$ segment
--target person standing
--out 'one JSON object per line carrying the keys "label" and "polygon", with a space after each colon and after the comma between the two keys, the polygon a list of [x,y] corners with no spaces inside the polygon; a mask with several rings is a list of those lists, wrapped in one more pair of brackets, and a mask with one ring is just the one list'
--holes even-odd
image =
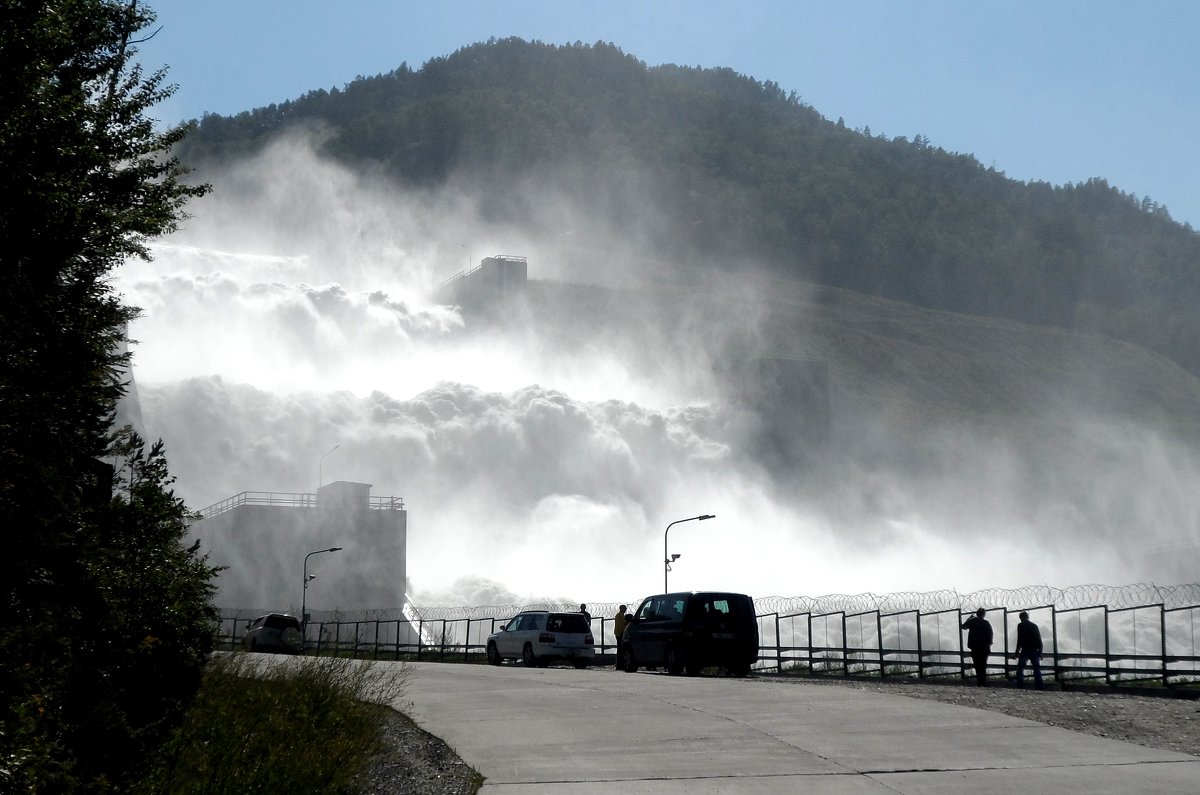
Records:
{"label": "person standing", "polygon": [[591,616],[587,609],[587,605],[582,603],[579,607],[579,612],[584,615],[590,626]]}
{"label": "person standing", "polygon": [[987,663],[993,639],[993,631],[990,623],[985,618],[986,612],[984,608],[978,608],[974,616],[969,618],[961,625],[961,629],[968,631],[967,646],[970,651],[976,675],[977,687],[987,687],[986,675]]}
{"label": "person standing", "polygon": [[1044,689],[1044,684],[1041,667],[1042,643],[1039,627],[1030,620],[1028,612],[1023,611],[1019,613],[1020,622],[1017,627],[1016,650],[1018,654],[1016,677],[1018,687],[1024,687],[1024,668],[1027,662],[1031,664],[1034,676],[1035,687],[1040,690]]}
{"label": "person standing", "polygon": [[620,650],[621,640],[626,624],[627,617],[626,613],[627,609],[626,605],[622,604],[613,619],[613,629],[616,645],[616,650],[618,665],[620,660]]}

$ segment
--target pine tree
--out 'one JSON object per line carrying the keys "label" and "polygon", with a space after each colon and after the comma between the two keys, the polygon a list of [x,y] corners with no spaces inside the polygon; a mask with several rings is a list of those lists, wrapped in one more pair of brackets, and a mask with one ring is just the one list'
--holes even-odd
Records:
{"label": "pine tree", "polygon": [[[169,152],[186,130],[156,131],[146,111],[172,93],[163,69],[146,76],[135,60],[136,46],[155,17],[134,0],[0,0],[0,224],[0,526],[6,527],[0,616],[0,791],[104,790],[130,780],[194,691],[211,638],[211,568],[181,546],[187,510],[171,493],[161,445],[144,454],[141,441],[112,431],[114,409],[123,391],[120,375],[126,359],[117,345],[136,309],[121,305],[107,278],[128,257],[147,256],[147,240],[173,230],[186,201],[208,189],[183,183],[184,171]],[[103,459],[119,453],[140,479],[131,493],[114,493],[113,469]]]}

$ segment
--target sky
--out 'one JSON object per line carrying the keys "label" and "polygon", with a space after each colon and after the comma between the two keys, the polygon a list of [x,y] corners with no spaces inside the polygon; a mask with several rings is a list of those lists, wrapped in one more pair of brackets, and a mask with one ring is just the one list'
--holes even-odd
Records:
{"label": "sky", "polygon": [[600,4],[557,0],[494,2],[437,1],[417,3],[370,0],[342,3],[306,1],[159,0],[152,3],[161,31],[141,48],[147,65],[166,65],[179,92],[156,109],[161,122],[172,123],[212,113],[229,115],[393,70],[403,62],[414,68],[476,42],[512,36],[554,44],[609,42],[651,66],[665,63],[730,69],[796,93],[825,117],[887,137],[924,135],[934,146],[971,155],[1017,180],[1067,184],[1100,177],[1126,193],[1166,206],[1174,219],[1200,230],[1200,147],[1195,146],[1200,115],[1200,3],[1189,0],[1131,3],[1123,0],[979,2],[854,0],[717,2],[652,2],[621,0]]}

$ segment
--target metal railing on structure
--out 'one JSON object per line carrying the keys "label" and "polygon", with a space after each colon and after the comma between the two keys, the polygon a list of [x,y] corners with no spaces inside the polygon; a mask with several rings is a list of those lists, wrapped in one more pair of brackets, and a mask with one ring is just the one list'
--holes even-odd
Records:
{"label": "metal railing on structure", "polygon": [[[1060,591],[1043,587],[1000,592],[901,594],[756,599],[760,646],[756,669],[764,672],[938,680],[965,679],[972,665],[960,624],[979,607],[987,609],[995,635],[988,676],[1012,678],[1017,662],[1015,647],[1017,616],[1023,610],[1041,627],[1044,647],[1042,666],[1046,678],[1061,684],[1151,685],[1172,688],[1200,686],[1200,585],[1196,584],[1163,588],[1152,586],[1084,586]],[[574,605],[536,604],[482,607],[361,611],[356,614],[316,614],[306,629],[309,652],[393,659],[483,661],[487,637],[516,613],[531,609],[574,611]],[[592,604],[592,627],[598,654],[615,654],[616,642],[612,630],[617,603]],[[248,619],[264,611],[240,611],[222,618],[217,646],[237,649]],[[1110,603],[1082,604],[1087,594],[1111,596]],[[997,595],[1020,597],[1008,604],[998,603]],[[1160,597],[1157,601],[1142,600],[1150,594]],[[639,599],[626,602],[635,609]]]}
{"label": "metal railing on structure", "polygon": [[472,275],[482,269],[483,265],[481,264],[463,271],[459,271],[438,284],[434,291],[440,290],[450,284],[459,280],[464,280]]}
{"label": "metal railing on structure", "polygon": [[[313,508],[319,505],[319,496],[314,493],[268,492],[242,492],[227,499],[204,508],[199,511],[202,518],[210,518],[241,506],[254,505],[304,508]],[[404,510],[404,498],[391,496],[387,497],[367,496],[367,508],[374,510]]]}

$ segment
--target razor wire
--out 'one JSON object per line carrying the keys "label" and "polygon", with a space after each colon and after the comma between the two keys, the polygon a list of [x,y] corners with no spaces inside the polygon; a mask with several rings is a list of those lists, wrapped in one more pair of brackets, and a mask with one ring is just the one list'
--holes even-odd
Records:
{"label": "razor wire", "polygon": [[[761,597],[754,600],[756,615],[778,615],[873,612],[891,613],[915,610],[926,613],[955,610],[970,613],[979,608],[1017,610],[1051,606],[1063,610],[1108,606],[1113,609],[1160,605],[1167,609],[1200,605],[1200,582],[1170,586],[1142,583],[1119,586],[1089,584],[1058,588],[1047,585],[1032,585],[1015,588],[990,588],[969,592],[947,589],[925,592],[830,594],[821,596]],[[409,606],[358,610],[310,610],[310,622],[467,621],[508,619],[522,611],[543,610],[558,612],[577,612],[579,603],[547,602],[476,606]],[[617,602],[588,602],[590,614],[596,619],[611,619],[622,603],[634,611],[643,597]],[[250,620],[271,610],[243,608],[228,608],[221,611],[225,619]]]}

